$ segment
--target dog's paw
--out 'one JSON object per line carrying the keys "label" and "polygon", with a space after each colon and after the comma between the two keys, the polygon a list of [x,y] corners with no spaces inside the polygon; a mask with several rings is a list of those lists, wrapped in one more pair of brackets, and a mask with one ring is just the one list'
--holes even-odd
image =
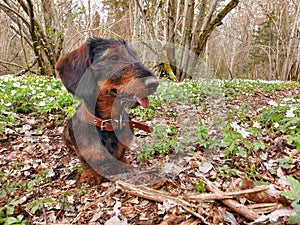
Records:
{"label": "dog's paw", "polygon": [[92,170],[90,170],[84,169],[80,176],[79,181],[79,183],[87,183],[91,185],[97,185],[101,184],[104,180],[106,178],[104,178],[100,175],[94,171]]}

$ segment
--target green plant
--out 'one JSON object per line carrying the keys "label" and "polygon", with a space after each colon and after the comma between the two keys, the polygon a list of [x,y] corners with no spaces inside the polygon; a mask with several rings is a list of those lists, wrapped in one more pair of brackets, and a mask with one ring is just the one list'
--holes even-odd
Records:
{"label": "green plant", "polygon": [[292,162],[291,158],[278,158],[276,161],[278,162],[280,167],[285,169],[289,169],[292,168]]}
{"label": "green plant", "polygon": [[84,186],[79,189],[72,192],[70,192],[68,191],[59,196],[59,202],[62,209],[67,209],[73,207],[77,198],[86,194],[87,193],[85,189],[86,187]]}
{"label": "green plant", "polygon": [[28,220],[24,219],[24,215],[18,214],[20,215],[14,216],[14,214],[15,208],[20,206],[20,205],[26,201],[26,198],[22,198],[18,199],[13,199],[10,201],[5,205],[0,207],[0,223],[4,225],[8,225],[12,224],[17,225],[24,225],[28,224]]}
{"label": "green plant", "polygon": [[205,186],[203,180],[200,180],[198,184],[196,186],[195,184],[195,189],[198,195],[199,194],[204,193],[206,191]]}
{"label": "green plant", "polygon": [[55,78],[40,76],[42,77],[28,76],[17,77],[9,76],[0,77],[0,134],[4,128],[18,124],[18,113],[31,113],[38,116],[42,114],[54,114],[61,115],[59,119],[64,119],[66,115],[72,115],[74,112],[74,108],[80,103],[74,99],[72,95],[68,94],[66,90],[62,85],[61,81]]}
{"label": "green plant", "polygon": [[7,196],[14,192],[18,190],[23,189],[26,187],[26,184],[23,180],[11,182],[10,179],[14,179],[15,178],[17,173],[15,172],[19,170],[22,163],[16,162],[14,162],[9,170],[4,171],[0,171],[0,181],[1,185],[0,194],[1,197]]}
{"label": "green plant", "polygon": [[44,206],[44,203],[51,203],[55,201],[51,198],[43,198],[37,197],[36,199],[28,203],[27,205],[30,210],[32,214],[35,214],[38,209]]}
{"label": "green plant", "polygon": [[291,186],[292,190],[293,191],[284,191],[283,194],[284,196],[292,201],[292,203],[291,205],[296,213],[296,215],[290,217],[290,223],[292,224],[296,224],[300,223],[300,202],[299,204],[300,198],[300,182],[291,176],[287,176],[287,178]]}
{"label": "green plant", "polygon": [[[38,196],[42,194],[39,187],[41,183],[49,182],[49,178],[47,178],[48,171],[41,171],[36,175],[35,175],[28,181],[16,180],[17,175],[24,165],[22,162],[13,162],[11,165],[9,170],[0,172],[1,190],[1,196],[6,196],[9,200],[12,193],[18,193],[22,191],[29,194],[34,194],[35,198],[32,202],[27,203],[27,207],[30,208],[33,215],[44,203],[53,201],[49,198],[43,198]],[[15,212],[17,208],[21,207],[26,201],[26,197],[20,198],[16,197],[8,201],[4,206],[0,207],[0,224],[27,224],[28,221],[25,219],[25,216],[17,212]]]}
{"label": "green plant", "polygon": [[27,192],[30,193],[35,192],[39,190],[38,188],[40,184],[45,183],[51,181],[50,178],[47,177],[48,171],[46,170],[42,170],[41,172],[40,170],[38,174],[33,176],[30,181],[27,182]]}
{"label": "green plant", "polygon": [[248,140],[248,137],[257,137],[261,136],[261,129],[260,124],[256,123],[257,122],[253,123],[252,127],[246,129],[246,128],[240,125],[236,122],[232,122],[231,121],[230,126],[225,127],[225,129],[223,133],[223,141],[221,145],[224,149],[223,152],[226,158],[230,158],[235,159],[234,155],[235,156],[247,158],[255,151],[261,150],[265,149],[266,146],[267,145],[260,141],[256,141],[251,138],[252,140]]}
{"label": "green plant", "polygon": [[202,147],[206,148],[211,142],[209,138],[209,128],[205,127],[206,126],[201,125],[197,130],[196,134],[198,138],[198,144]]}
{"label": "green plant", "polygon": [[153,140],[151,143],[143,144],[145,147],[142,152],[138,153],[137,155],[137,159],[142,162],[144,162],[148,159],[150,159],[157,153],[166,155],[170,150],[170,148],[175,146],[177,142],[177,140],[175,136],[174,136],[176,132],[176,127],[172,126],[156,126],[153,131],[152,136]]}
{"label": "green plant", "polygon": [[227,178],[232,175],[235,176],[237,171],[237,169],[232,169],[227,165],[223,165],[225,166],[219,167],[217,168],[218,172],[218,174],[222,177]]}
{"label": "green plant", "polygon": [[250,167],[248,172],[246,172],[246,175],[250,178],[259,178],[262,176],[260,174],[256,172],[256,165],[254,164],[252,164],[251,167]]}
{"label": "green plant", "polygon": [[228,129],[224,131],[223,136],[223,141],[221,145],[221,146],[225,148],[223,151],[225,157],[229,159],[230,158],[235,159],[235,156],[246,157],[248,154],[246,147],[251,147],[248,145],[250,145],[249,141],[243,138],[241,133],[231,129]]}
{"label": "green plant", "polygon": [[268,126],[272,126],[272,124],[276,124],[276,128],[273,128],[274,132],[279,132],[284,133],[283,138],[289,142],[294,145],[298,152],[300,152],[300,115],[299,111],[300,105],[292,103],[293,104],[282,104],[278,106],[262,111],[260,118],[260,120]]}

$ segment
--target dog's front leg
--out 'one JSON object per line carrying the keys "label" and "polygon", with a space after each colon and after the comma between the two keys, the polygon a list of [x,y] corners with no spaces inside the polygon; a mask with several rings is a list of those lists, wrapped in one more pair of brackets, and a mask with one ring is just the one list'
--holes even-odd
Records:
{"label": "dog's front leg", "polygon": [[125,156],[126,152],[128,152],[130,149],[126,146],[123,144],[119,142],[118,145],[117,149],[114,155],[116,159],[117,159],[122,162],[126,164],[129,164],[129,159]]}

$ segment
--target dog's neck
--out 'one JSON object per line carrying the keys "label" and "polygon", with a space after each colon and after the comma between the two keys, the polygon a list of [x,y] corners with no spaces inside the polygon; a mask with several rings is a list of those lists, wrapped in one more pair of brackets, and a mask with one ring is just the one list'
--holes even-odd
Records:
{"label": "dog's neck", "polygon": [[95,116],[96,116],[103,119],[117,118],[125,113],[126,113],[123,106],[121,104],[120,100],[116,98],[112,98],[108,96],[103,95],[99,95],[95,106]]}

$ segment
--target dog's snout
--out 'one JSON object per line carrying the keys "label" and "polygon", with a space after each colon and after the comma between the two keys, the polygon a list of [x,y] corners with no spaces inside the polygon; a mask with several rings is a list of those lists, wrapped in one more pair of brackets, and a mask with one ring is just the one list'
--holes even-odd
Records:
{"label": "dog's snout", "polygon": [[152,77],[154,78],[148,78],[145,82],[145,86],[146,86],[148,90],[153,91],[155,91],[157,88],[159,84],[159,83],[156,78]]}

